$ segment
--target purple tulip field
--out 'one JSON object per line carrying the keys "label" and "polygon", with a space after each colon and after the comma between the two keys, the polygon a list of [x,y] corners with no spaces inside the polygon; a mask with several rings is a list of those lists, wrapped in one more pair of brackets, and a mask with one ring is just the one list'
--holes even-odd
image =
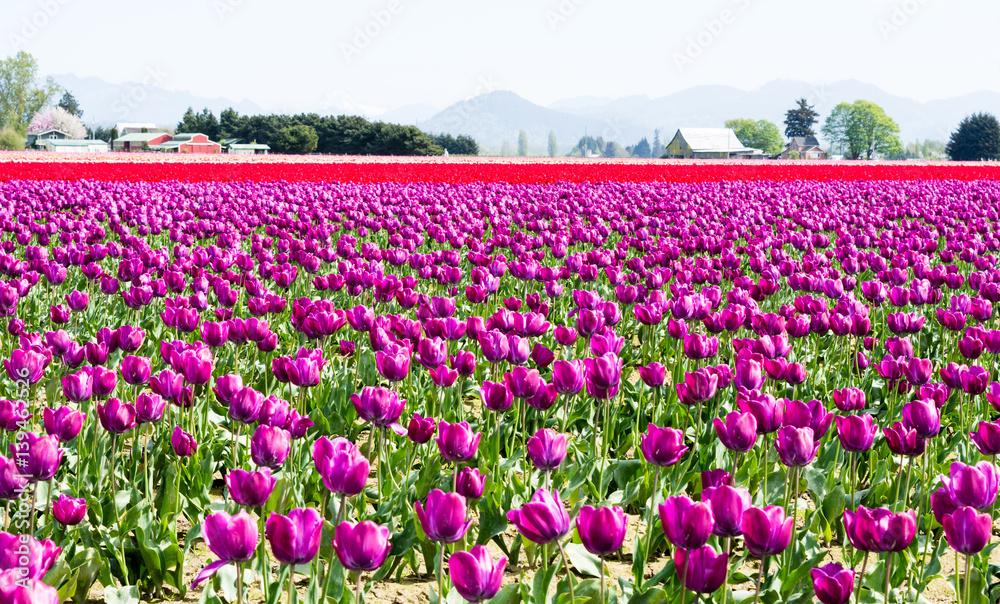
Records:
{"label": "purple tulip field", "polygon": [[0,604],[186,602],[227,603],[477,602],[543,604],[997,602],[1000,596],[1000,556],[994,556],[1000,444],[1000,323],[992,306],[1000,300],[1000,184],[994,180],[888,180],[530,183],[9,180],[0,182],[0,352],[1,497]]}

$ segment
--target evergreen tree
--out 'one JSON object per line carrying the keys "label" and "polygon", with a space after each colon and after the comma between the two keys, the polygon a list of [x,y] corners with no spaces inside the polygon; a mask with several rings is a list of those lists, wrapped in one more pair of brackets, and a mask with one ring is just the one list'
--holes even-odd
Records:
{"label": "evergreen tree", "polygon": [[651,148],[648,140],[644,137],[634,147],[631,152],[631,157],[644,158],[649,158],[651,155]]}
{"label": "evergreen tree", "polygon": [[297,154],[305,154],[310,153],[317,148],[318,140],[318,135],[313,127],[305,125],[296,125],[284,128],[279,133],[278,148],[282,153]]}
{"label": "evergreen tree", "polygon": [[57,106],[62,108],[71,114],[79,118],[82,118],[83,112],[79,107],[78,103],[74,96],[70,91],[66,90],[60,100]]}
{"label": "evergreen tree", "polygon": [[651,152],[651,156],[655,158],[659,158],[663,156],[665,152],[665,148],[663,143],[661,139],[661,129],[658,128],[654,130],[654,140],[652,146]]}
{"label": "evergreen tree", "polygon": [[817,122],[819,114],[813,110],[813,106],[808,104],[806,98],[802,98],[797,101],[797,107],[786,112],[786,118],[784,122],[786,126],[784,134],[786,138],[791,138],[799,136],[816,136],[812,126]]}
{"label": "evergreen tree", "polygon": [[558,154],[558,144],[556,136],[554,130],[550,130],[548,137],[548,153],[549,157],[556,157]]}
{"label": "evergreen tree", "polygon": [[952,133],[946,148],[947,156],[954,161],[971,161],[1000,160],[1000,124],[994,115],[986,113],[978,113],[966,117],[961,121],[956,131]]}
{"label": "evergreen tree", "polygon": [[528,140],[526,131],[524,129],[520,129],[518,136],[518,146],[517,150],[518,156],[522,157],[526,157],[528,154]]}

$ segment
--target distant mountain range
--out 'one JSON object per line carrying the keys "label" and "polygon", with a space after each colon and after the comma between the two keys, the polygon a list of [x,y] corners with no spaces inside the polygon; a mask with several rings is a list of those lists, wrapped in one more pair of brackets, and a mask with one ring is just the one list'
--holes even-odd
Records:
{"label": "distant mountain range", "polygon": [[722,127],[726,120],[740,117],[770,120],[784,129],[785,112],[794,106],[796,99],[806,98],[820,114],[819,126],[837,103],[864,99],[877,103],[899,124],[904,143],[919,139],[946,140],[963,116],[980,111],[1000,112],[1000,93],[984,91],[942,100],[921,102],[887,93],[876,86],[852,80],[818,87],[799,81],[777,80],[751,92],[727,86],[698,86],[661,98],[634,96],[612,99],[581,97],[557,101],[546,107],[534,104],[510,92],[498,91],[456,103],[420,124],[422,129],[433,132],[466,133],[488,148],[496,149],[506,140],[515,146],[520,128],[526,130],[533,152],[544,152],[549,130],[555,130],[561,153],[566,153],[586,133],[630,146],[645,136],[652,142],[654,130],[659,128],[665,145],[679,127]]}
{"label": "distant mountain range", "polygon": [[84,113],[83,119],[88,126],[95,121],[98,125],[119,122],[140,122],[175,127],[189,106],[198,111],[207,106],[218,116],[223,109],[232,107],[242,114],[258,114],[266,112],[258,105],[248,100],[234,101],[228,99],[201,97],[185,91],[170,91],[156,85],[157,75],[152,69],[141,82],[110,83],[96,77],[81,77],[71,74],[53,75],[56,82],[74,95]]}
{"label": "distant mountain range", "polygon": [[[543,106],[529,101],[510,91],[499,90],[460,101],[442,110],[427,104],[413,104],[386,111],[355,104],[348,93],[333,93],[308,106],[288,111],[313,111],[325,114],[361,114],[371,119],[413,125],[431,133],[466,134],[476,139],[486,152],[497,152],[505,141],[516,148],[519,130],[526,130],[532,154],[546,154],[549,131],[555,131],[561,155],[567,153],[585,133],[631,146],[645,136],[652,143],[654,129],[661,129],[661,140],[665,145],[679,127],[721,127],[728,118],[768,119],[783,128],[784,114],[800,98],[806,98],[820,114],[820,124],[837,103],[864,99],[880,104],[899,125],[904,143],[919,139],[946,140],[963,116],[980,111],[1000,113],[1000,93],[985,91],[929,102],[921,102],[887,93],[876,86],[853,80],[818,86],[799,81],[777,80],[751,92],[728,86],[698,86],[663,97],[632,96],[619,98],[585,96],[565,99]],[[95,77],[80,77],[70,74],[53,76],[57,82],[76,96],[88,124],[122,121],[150,122],[171,126],[176,124],[189,106],[197,111],[207,107],[217,114],[229,106],[244,114],[269,113],[252,101],[201,97],[185,91],[169,91],[157,86],[156,73],[149,73],[142,82],[112,84]]]}

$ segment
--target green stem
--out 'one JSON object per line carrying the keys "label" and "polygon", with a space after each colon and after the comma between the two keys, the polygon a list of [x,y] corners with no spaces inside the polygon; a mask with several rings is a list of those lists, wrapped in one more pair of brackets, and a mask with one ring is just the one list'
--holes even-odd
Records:
{"label": "green stem", "polygon": [[636,577],[637,584],[641,584],[645,574],[645,565],[648,565],[651,545],[653,539],[655,504],[656,494],[657,494],[660,475],[660,468],[657,466],[654,471],[654,479],[653,490],[650,499],[650,504],[648,512],[647,529],[647,536],[645,546],[645,551],[644,564],[643,568],[639,570],[639,576]]}
{"label": "green stem", "polygon": [[762,495],[762,507],[767,507],[767,499],[768,467],[768,450],[769,440],[765,436],[763,449],[761,466],[763,469],[763,488],[761,493]]}
{"label": "green stem", "polygon": [[605,578],[604,557],[602,554],[599,558],[600,564],[600,600],[601,604],[606,604],[605,593]]}
{"label": "green stem", "polygon": [[860,595],[864,581],[865,573],[868,561],[868,554],[867,550],[864,554],[864,559],[860,575],[856,583],[857,587],[855,595],[855,604],[859,604]]}
{"label": "green stem", "polygon": [[567,573],[567,577],[569,588],[570,602],[575,602],[574,580],[569,565],[562,543],[558,540],[555,541],[559,549]]}
{"label": "green stem", "polygon": [[766,556],[761,559],[760,567],[756,583],[754,603],[755,604],[759,603],[759,598],[762,579],[764,573],[764,569],[766,558]]}
{"label": "green stem", "polygon": [[890,587],[890,580],[892,564],[892,560],[893,552],[891,551],[887,553],[886,569],[886,573],[884,583],[884,597],[883,602],[887,603],[889,602],[888,598]]}
{"label": "green stem", "polygon": [[964,571],[965,590],[963,600],[966,604],[970,601],[970,587],[971,583],[970,578],[970,565],[971,555],[966,554],[965,573]]}
{"label": "green stem", "polygon": [[290,564],[289,569],[289,576],[287,586],[287,604],[292,604],[293,579],[294,577],[294,566]]}
{"label": "green stem", "polygon": [[438,570],[437,574],[438,590],[438,603],[445,602],[445,598],[443,588],[443,559],[444,557],[446,544],[443,541],[440,545],[440,550],[438,560]]}
{"label": "green stem", "polygon": [[242,563],[238,562],[236,563],[237,571],[237,604],[243,604],[243,570]]}

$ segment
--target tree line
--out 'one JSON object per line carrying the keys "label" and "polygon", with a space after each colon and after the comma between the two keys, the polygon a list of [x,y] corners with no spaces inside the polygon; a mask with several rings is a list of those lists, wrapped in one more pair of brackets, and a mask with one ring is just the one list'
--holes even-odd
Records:
{"label": "tree line", "polygon": [[189,107],[175,129],[179,132],[198,132],[206,135],[212,140],[239,139],[248,142],[268,145],[275,153],[302,154],[312,153],[331,154],[419,156],[442,155],[446,148],[450,154],[465,155],[478,155],[478,145],[471,137],[427,134],[415,127],[368,120],[359,116],[324,116],[314,113],[291,115],[241,115],[232,108],[223,109],[218,118],[207,108],[197,113]]}

